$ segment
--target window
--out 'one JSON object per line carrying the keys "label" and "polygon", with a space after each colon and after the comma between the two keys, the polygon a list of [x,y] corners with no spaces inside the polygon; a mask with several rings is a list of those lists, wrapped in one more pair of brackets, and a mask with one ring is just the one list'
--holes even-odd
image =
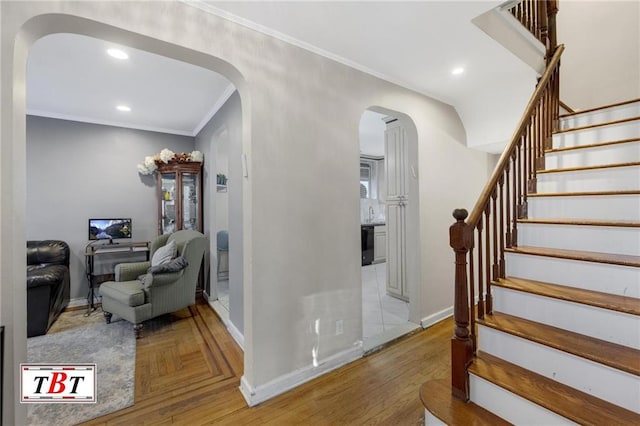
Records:
{"label": "window", "polygon": [[376,173],[376,163],[377,162],[365,159],[361,159],[360,164],[360,198],[376,198],[377,186],[375,181]]}

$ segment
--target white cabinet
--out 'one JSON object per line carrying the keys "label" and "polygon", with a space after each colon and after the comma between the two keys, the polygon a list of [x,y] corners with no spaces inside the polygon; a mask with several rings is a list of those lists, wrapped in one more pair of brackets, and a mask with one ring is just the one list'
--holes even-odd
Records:
{"label": "white cabinet", "polygon": [[406,211],[409,200],[408,193],[408,152],[406,132],[398,120],[387,122],[387,128],[385,132],[386,203],[387,281],[386,290],[389,295],[408,301],[409,297],[406,269]]}
{"label": "white cabinet", "polygon": [[381,263],[386,261],[386,228],[384,225],[374,226],[374,256],[373,263]]}

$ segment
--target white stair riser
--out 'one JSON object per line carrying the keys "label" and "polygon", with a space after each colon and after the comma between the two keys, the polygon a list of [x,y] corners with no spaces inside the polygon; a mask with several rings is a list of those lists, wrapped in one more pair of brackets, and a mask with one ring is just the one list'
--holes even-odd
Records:
{"label": "white stair riser", "polygon": [[[478,337],[479,350],[493,355],[531,371],[601,399],[635,412],[640,412],[640,378],[631,374],[540,344],[491,328],[480,325]],[[601,385],[606,382],[606,386]]]}
{"label": "white stair riser", "polygon": [[432,414],[427,410],[425,408],[425,426],[448,426],[443,422]]}
{"label": "white stair riser", "polygon": [[627,166],[625,167],[620,167],[552,173],[543,173],[537,175],[537,194],[563,192],[607,191],[615,191],[636,190],[640,190],[640,166]]}
{"label": "white stair riser", "polygon": [[640,221],[640,195],[613,195],[599,196],[571,196],[549,197],[528,197],[528,218],[582,219],[597,220],[625,220]]}
{"label": "white stair riser", "polygon": [[599,110],[588,113],[577,114],[560,120],[560,129],[565,129],[586,126],[640,116],[640,102],[637,102],[628,104]]}
{"label": "white stair riser", "polygon": [[579,146],[598,143],[634,138],[637,138],[640,134],[640,119],[632,121],[609,125],[555,134],[553,136],[553,148],[559,148]]}
{"label": "white stair riser", "polygon": [[545,169],[552,169],[616,164],[632,162],[640,162],[640,141],[637,141],[582,149],[547,153],[545,156]]}
{"label": "white stair riser", "polygon": [[570,225],[531,224],[524,223],[518,225],[518,244],[522,246],[531,246],[575,250],[579,250],[606,253],[636,255],[640,256],[640,228]]}
{"label": "white stair riser", "polygon": [[634,348],[640,350],[640,317],[632,315],[575,303],[493,286],[494,303],[493,307],[497,311],[586,335],[599,339]]}
{"label": "white stair riser", "polygon": [[507,276],[517,277],[555,284],[629,297],[640,298],[640,282],[638,278],[640,270],[634,267],[547,257],[509,253],[505,253],[506,272]]}
{"label": "white stair riser", "polygon": [[475,375],[470,374],[470,400],[509,422],[516,425],[542,425],[546,426],[565,425],[577,425],[565,418],[506,390]]}

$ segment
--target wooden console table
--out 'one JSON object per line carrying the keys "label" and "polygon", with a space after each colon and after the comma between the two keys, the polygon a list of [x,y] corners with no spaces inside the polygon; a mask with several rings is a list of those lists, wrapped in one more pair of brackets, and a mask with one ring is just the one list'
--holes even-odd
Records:
{"label": "wooden console table", "polygon": [[88,297],[89,301],[86,315],[89,315],[91,311],[95,310],[94,298],[95,294],[95,289],[98,285],[97,278],[98,276],[94,274],[94,266],[95,258],[101,255],[112,254],[120,254],[131,255],[139,253],[145,253],[147,262],[149,260],[150,246],[150,241],[142,242],[110,243],[96,245],[90,244],[86,247],[85,254],[86,275],[88,280],[89,290]]}

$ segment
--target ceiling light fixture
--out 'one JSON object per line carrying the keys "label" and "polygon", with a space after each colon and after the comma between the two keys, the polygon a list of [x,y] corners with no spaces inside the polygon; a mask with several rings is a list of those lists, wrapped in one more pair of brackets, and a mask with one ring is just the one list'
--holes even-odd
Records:
{"label": "ceiling light fixture", "polygon": [[465,72],[463,67],[456,67],[451,71],[452,75],[459,75]]}
{"label": "ceiling light fixture", "polygon": [[120,111],[126,112],[130,112],[131,110],[132,109],[128,106],[124,105],[120,105],[116,106],[116,109]]}
{"label": "ceiling light fixture", "polygon": [[127,57],[129,57],[127,53],[120,49],[115,48],[111,48],[107,50],[107,53],[111,56],[117,59],[124,60],[129,58]]}

